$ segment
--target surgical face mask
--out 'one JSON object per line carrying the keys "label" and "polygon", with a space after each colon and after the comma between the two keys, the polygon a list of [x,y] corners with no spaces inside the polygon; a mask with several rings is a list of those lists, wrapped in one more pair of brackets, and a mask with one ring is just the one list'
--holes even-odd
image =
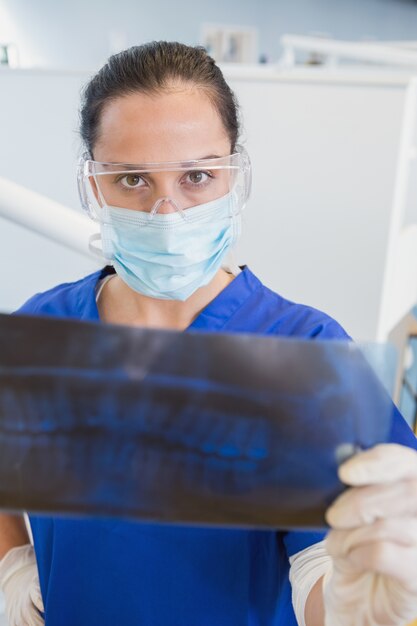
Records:
{"label": "surgical face mask", "polygon": [[104,218],[101,224],[102,251],[104,256],[112,262],[118,275],[135,291],[154,298],[184,301],[198,289],[211,281],[220,268],[226,254],[237,240],[240,234],[241,224],[241,216],[231,214],[232,196],[228,194],[220,199],[187,210],[185,218],[178,212],[163,214],[157,214],[149,221],[147,214],[111,206],[103,207]]}
{"label": "surgical face mask", "polygon": [[[98,162],[84,159],[80,163],[78,179],[81,202],[91,217],[100,223],[103,256],[112,262],[118,274],[133,289],[148,296],[164,299],[186,300],[195,290],[209,283],[219,269],[226,254],[236,241],[240,233],[241,214],[250,190],[250,163],[246,152],[241,148],[234,154],[219,158],[181,162],[143,164],[135,165]],[[170,192],[169,196],[155,197],[162,186]],[[168,206],[170,213],[160,212]]]}

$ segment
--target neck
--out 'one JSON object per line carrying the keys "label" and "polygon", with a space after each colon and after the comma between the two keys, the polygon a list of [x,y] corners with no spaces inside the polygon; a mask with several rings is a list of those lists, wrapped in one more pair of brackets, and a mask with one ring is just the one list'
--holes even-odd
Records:
{"label": "neck", "polygon": [[221,269],[209,284],[199,289],[185,301],[163,300],[152,298],[133,291],[118,275],[106,284],[100,296],[98,306],[101,319],[106,322],[141,326],[152,328],[160,328],[182,330],[186,329],[206,306],[233,280],[234,276]]}

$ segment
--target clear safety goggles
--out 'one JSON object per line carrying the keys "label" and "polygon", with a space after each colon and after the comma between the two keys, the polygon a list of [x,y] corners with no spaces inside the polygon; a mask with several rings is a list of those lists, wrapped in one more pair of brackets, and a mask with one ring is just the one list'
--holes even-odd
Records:
{"label": "clear safety goggles", "polygon": [[93,220],[103,221],[106,207],[117,207],[146,213],[150,220],[157,213],[179,212],[186,220],[187,209],[210,203],[230,194],[230,203],[231,211],[235,216],[243,210],[249,195],[251,184],[251,167],[248,155],[244,148],[238,147],[236,152],[228,156],[188,161],[133,164],[108,162],[100,162],[89,159],[87,154],[80,159],[78,170],[78,187],[82,206]]}

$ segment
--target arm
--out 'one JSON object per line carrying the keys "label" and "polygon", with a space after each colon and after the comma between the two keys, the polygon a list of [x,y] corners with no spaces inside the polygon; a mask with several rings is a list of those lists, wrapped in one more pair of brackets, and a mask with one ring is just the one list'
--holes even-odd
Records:
{"label": "arm", "polygon": [[323,589],[323,576],[321,576],[319,580],[314,584],[307,598],[305,609],[305,622],[306,626],[324,626],[324,612]]}
{"label": "arm", "polygon": [[323,576],[331,569],[331,559],[327,552],[324,541],[319,541],[289,557],[290,567],[289,575],[292,588],[292,598],[295,615],[299,626],[324,626]]}
{"label": "arm", "polygon": [[0,514],[0,561],[11,548],[30,543],[29,536],[26,527],[23,515]]}

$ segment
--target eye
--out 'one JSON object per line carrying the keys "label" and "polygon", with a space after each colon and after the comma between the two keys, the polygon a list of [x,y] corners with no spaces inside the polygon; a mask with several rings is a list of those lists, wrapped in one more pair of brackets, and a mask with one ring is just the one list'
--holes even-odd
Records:
{"label": "eye", "polygon": [[209,178],[211,178],[210,174],[208,172],[200,171],[192,171],[187,174],[187,182],[189,182],[193,184],[194,185],[199,185],[203,184],[208,181]]}
{"label": "eye", "polygon": [[137,174],[129,174],[120,178],[119,180],[124,187],[130,189],[132,189],[140,187],[144,184],[144,179],[143,181],[142,177]]}

